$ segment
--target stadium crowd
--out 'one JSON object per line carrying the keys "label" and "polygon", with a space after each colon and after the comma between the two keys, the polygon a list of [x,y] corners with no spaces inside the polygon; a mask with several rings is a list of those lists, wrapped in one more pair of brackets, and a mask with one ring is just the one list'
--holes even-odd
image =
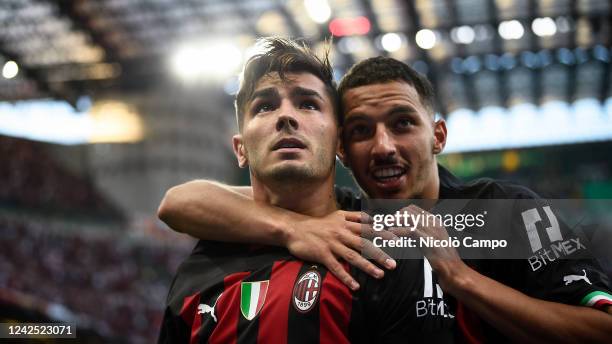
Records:
{"label": "stadium crowd", "polygon": [[32,207],[57,211],[71,211],[78,210],[85,213],[94,213],[106,216],[117,216],[119,212],[100,195],[96,191],[92,184],[82,177],[71,173],[61,166],[47,150],[48,145],[42,143],[15,138],[0,136],[0,156],[7,157],[0,165],[0,180],[2,184],[0,191],[0,202],[13,206]]}
{"label": "stadium crowd", "polygon": [[172,274],[179,262],[187,253],[185,249],[120,240],[116,237],[117,233],[74,234],[64,231],[57,231],[47,222],[34,222],[0,218],[0,231],[3,235],[0,241],[0,290],[16,291],[52,303],[61,305],[76,316],[77,325],[91,327],[106,338],[113,338],[112,342],[147,343],[154,341],[158,334],[164,302]]}

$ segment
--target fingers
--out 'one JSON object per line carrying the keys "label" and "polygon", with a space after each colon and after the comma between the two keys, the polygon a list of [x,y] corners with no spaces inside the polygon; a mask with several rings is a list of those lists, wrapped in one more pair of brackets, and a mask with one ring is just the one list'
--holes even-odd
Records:
{"label": "fingers", "polygon": [[[396,265],[396,262],[380,248],[376,247],[372,242],[373,238],[377,237],[381,237],[384,239],[392,240],[397,238],[396,235],[388,231],[374,231],[371,226],[363,224],[351,223],[348,225],[350,228],[351,234],[341,236],[340,239],[343,244],[365,257],[373,259],[378,264],[388,269],[394,269]],[[360,266],[353,264],[357,267],[375,277],[377,277]]]}
{"label": "fingers", "polygon": [[352,290],[356,290],[360,287],[356,280],[347,272],[339,261],[331,254],[328,259],[324,263],[324,264],[330,272],[338,278],[338,279]]}
{"label": "fingers", "polygon": [[373,223],[373,220],[366,212],[346,211],[341,212],[344,214],[346,220],[349,221],[359,223]]}
{"label": "fingers", "polygon": [[370,228],[364,228],[363,230],[362,228],[361,236],[371,241],[376,237],[380,237],[385,240],[393,240],[398,239],[399,236],[394,232],[390,230],[388,230],[376,231]]}
{"label": "fingers", "polygon": [[391,228],[388,232],[396,236],[397,237],[417,237],[421,233],[416,230],[413,230],[408,228],[402,227],[393,227],[395,228]]}
{"label": "fingers", "polygon": [[[362,239],[363,244],[362,255],[366,257],[373,259],[376,263],[386,268],[391,270],[395,268],[397,264],[395,260],[393,259],[385,252],[380,248],[375,246],[370,240]],[[392,237],[396,237],[395,236],[391,234]]]}
{"label": "fingers", "polygon": [[345,261],[375,278],[383,278],[384,274],[383,270],[382,270],[366,259],[358,252],[343,245],[338,245],[335,249],[340,257],[344,259]]}
{"label": "fingers", "polygon": [[370,232],[374,230],[372,228],[369,224],[365,224],[356,222],[345,222],[345,227],[352,233],[358,236],[360,236]]}
{"label": "fingers", "polygon": [[[343,242],[346,246],[337,252],[341,257],[352,265],[372,276],[378,278],[382,277],[381,270],[366,258],[371,258],[379,265],[391,270],[395,269],[396,263],[388,254],[378,247],[377,247],[369,240],[356,236],[352,236],[344,238]],[[395,238],[395,235],[388,233],[388,238]]]}

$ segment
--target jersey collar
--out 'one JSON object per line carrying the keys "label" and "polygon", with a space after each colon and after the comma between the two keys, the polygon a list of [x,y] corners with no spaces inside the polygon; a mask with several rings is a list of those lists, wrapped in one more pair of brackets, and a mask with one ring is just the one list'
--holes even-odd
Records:
{"label": "jersey collar", "polygon": [[463,182],[440,164],[438,164],[439,184],[440,182],[439,199],[446,199],[461,198],[460,193],[461,186],[463,185]]}

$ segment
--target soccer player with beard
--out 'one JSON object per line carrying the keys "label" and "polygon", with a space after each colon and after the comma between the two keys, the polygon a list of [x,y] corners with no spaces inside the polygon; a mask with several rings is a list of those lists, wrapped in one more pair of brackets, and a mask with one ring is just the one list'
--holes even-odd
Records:
{"label": "soccer player with beard", "polygon": [[[404,261],[382,281],[355,273],[362,287],[353,291],[321,265],[296,259],[287,250],[269,246],[200,241],[192,253],[180,266],[170,289],[159,339],[159,343],[322,343],[375,342],[388,343],[405,342],[409,337],[412,341],[443,342],[452,341],[454,321],[449,309],[440,309],[448,316],[432,319],[419,317],[412,311],[425,287],[420,280],[411,277],[422,265],[422,261]],[[338,144],[337,96],[329,61],[319,59],[306,48],[284,39],[265,39],[266,50],[250,59],[245,66],[240,89],[236,97],[236,109],[239,131],[233,138],[233,148],[240,167],[249,167],[254,201],[258,207],[272,206],[299,214],[305,218],[322,218],[339,213],[334,195],[335,154]],[[245,218],[234,230],[251,231],[249,219]]]}
{"label": "soccer player with beard", "polygon": [[[379,57],[360,62],[344,77],[339,87],[344,118],[339,154],[367,195],[374,198],[414,199],[491,198],[524,200],[513,214],[512,231],[524,235],[530,221],[543,216],[552,217],[535,194],[526,188],[497,181],[485,180],[464,184],[436,163],[436,155],[444,149],[447,131],[443,120],[434,121],[432,105],[433,92],[428,82],[405,64],[392,59]],[[467,341],[506,340],[561,342],[608,342],[612,336],[612,298],[607,280],[594,261],[565,259],[536,270],[525,261],[487,262],[470,266],[461,260],[453,249],[431,249],[425,251],[442,289],[456,297],[463,306],[459,322]],[[381,276],[381,271],[371,263],[356,255],[363,247],[354,240],[361,233],[348,213],[334,213],[322,218],[306,218],[278,208],[262,206],[251,201],[249,188],[232,188],[210,181],[195,181],[170,189],[160,208],[160,217],[173,228],[201,238],[229,241],[256,242],[285,246],[296,256],[323,263],[347,285],[357,289],[356,281],[341,267],[340,261],[345,260],[372,275]],[[445,228],[421,228],[416,235],[443,238],[447,235]],[[235,229],[248,218],[251,222],[251,230],[246,234]],[[352,196],[340,192],[339,201],[356,205]],[[564,238],[567,233],[550,225]],[[478,319],[465,314],[477,313]],[[569,278],[570,283],[564,282],[564,276]]]}

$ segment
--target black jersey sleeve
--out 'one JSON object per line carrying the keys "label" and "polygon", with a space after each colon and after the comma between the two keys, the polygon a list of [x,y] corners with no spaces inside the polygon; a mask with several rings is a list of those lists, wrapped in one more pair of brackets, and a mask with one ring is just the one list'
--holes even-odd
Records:
{"label": "black jersey sleeve", "polygon": [[589,247],[590,243],[574,228],[570,228],[550,202],[539,198],[534,193],[527,191],[519,194],[515,202],[512,221],[513,232],[526,247],[527,257],[516,266],[517,279],[522,279],[525,291],[529,295],[546,300],[568,304],[589,306],[597,308],[612,304],[609,279],[593,255]]}
{"label": "black jersey sleeve", "polygon": [[189,334],[189,329],[183,320],[176,313],[172,311],[170,306],[167,306],[162,321],[159,335],[158,340],[158,344],[183,343],[188,343],[189,341],[188,332]]}
{"label": "black jersey sleeve", "polygon": [[164,312],[158,339],[158,344],[175,343],[189,343],[189,335],[190,329],[184,320],[180,317],[180,307],[173,296],[173,291],[177,282],[177,276],[172,281],[166,302],[166,307]]}

